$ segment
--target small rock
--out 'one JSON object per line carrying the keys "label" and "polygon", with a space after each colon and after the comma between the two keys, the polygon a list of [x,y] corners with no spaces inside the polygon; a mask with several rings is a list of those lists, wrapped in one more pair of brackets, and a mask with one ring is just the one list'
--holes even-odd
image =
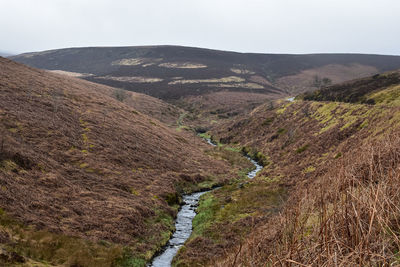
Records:
{"label": "small rock", "polygon": [[9,258],[11,262],[16,263],[23,263],[25,262],[25,258],[24,257],[20,255],[15,252],[12,252],[9,254]]}
{"label": "small rock", "polygon": [[3,249],[0,249],[0,261],[6,262],[9,263],[25,263],[26,261],[24,257],[13,251],[11,252],[9,252]]}
{"label": "small rock", "polygon": [[0,244],[6,244],[10,242],[10,238],[8,233],[6,231],[0,230]]}

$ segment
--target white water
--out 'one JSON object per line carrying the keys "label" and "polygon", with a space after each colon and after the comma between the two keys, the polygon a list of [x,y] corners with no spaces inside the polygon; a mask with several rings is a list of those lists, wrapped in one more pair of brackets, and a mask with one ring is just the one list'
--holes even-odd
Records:
{"label": "white water", "polygon": [[163,253],[156,257],[154,259],[150,266],[155,267],[164,267],[171,266],[172,259],[177,253],[179,249],[185,242],[190,236],[192,232],[192,221],[196,214],[195,210],[198,204],[200,196],[207,192],[199,192],[189,195],[184,195],[183,200],[185,204],[183,205],[178,213],[175,225],[176,230],[173,235],[171,239],[169,240]]}
{"label": "white water", "polygon": [[252,162],[254,166],[255,164],[256,169],[255,169],[252,171],[251,171],[247,174],[248,178],[253,179],[257,174],[263,167],[264,166],[260,165],[254,160],[247,156],[246,157],[247,159]]}
{"label": "white water", "polygon": [[216,145],[216,144],[212,142],[210,138],[203,138],[207,141],[208,145],[209,143],[210,145],[215,147]]}

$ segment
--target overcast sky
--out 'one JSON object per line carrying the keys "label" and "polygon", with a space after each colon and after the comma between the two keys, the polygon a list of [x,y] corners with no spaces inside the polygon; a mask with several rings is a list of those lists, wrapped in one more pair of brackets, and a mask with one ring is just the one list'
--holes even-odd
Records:
{"label": "overcast sky", "polygon": [[400,0],[142,0],[0,0],[1,13],[0,18],[0,50],[18,53],[68,47],[95,46],[125,46],[166,44],[191,46],[245,52],[284,53],[350,52],[400,55]]}

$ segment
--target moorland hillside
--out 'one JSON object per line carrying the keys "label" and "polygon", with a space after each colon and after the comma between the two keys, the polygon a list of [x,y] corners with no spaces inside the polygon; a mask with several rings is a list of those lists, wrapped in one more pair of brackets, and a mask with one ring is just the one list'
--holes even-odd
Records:
{"label": "moorland hillside", "polygon": [[13,266],[24,261],[30,264],[81,266],[108,266],[119,263],[144,264],[168,239],[173,229],[173,219],[177,212],[181,194],[223,183],[231,179],[235,168],[225,160],[215,158],[206,151],[210,147],[192,134],[172,129],[158,120],[142,113],[149,111],[147,106],[141,108],[135,104],[135,99],[147,99],[148,103],[158,105],[159,101],[137,94],[128,94],[131,102],[121,102],[113,95],[116,89],[82,80],[31,68],[4,58],[0,58],[0,240],[0,263]]}
{"label": "moorland hillside", "polygon": [[201,222],[185,248],[180,252],[175,260],[177,266],[195,265],[218,266],[261,266],[268,262],[272,265],[297,266],[343,266],[397,264],[399,213],[397,206],[400,158],[398,154],[400,118],[400,81],[393,82],[397,72],[391,72],[334,86],[315,93],[317,99],[327,99],[332,95],[346,95],[353,87],[360,100],[350,104],[345,98],[342,102],[308,100],[280,101],[259,106],[254,111],[238,120],[215,128],[210,133],[216,141],[248,154],[263,164],[265,168],[251,181],[237,183],[204,197],[199,207]]}

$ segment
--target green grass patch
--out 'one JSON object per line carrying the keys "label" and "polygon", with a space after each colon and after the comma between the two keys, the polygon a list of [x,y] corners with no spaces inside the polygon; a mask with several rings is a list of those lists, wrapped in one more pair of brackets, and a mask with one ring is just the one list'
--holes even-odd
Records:
{"label": "green grass patch", "polygon": [[211,135],[208,133],[199,133],[198,136],[205,139],[211,139]]}
{"label": "green grass patch", "polygon": [[289,103],[281,105],[280,108],[279,107],[276,111],[276,113],[280,115],[284,113],[289,106],[293,104],[293,102],[289,102]]}
{"label": "green grass patch", "polygon": [[300,154],[301,153],[302,153],[308,149],[309,148],[309,144],[305,144],[307,145],[304,145],[300,147],[297,149],[296,148],[296,153]]}
{"label": "green grass patch", "polygon": [[146,260],[140,258],[136,258],[128,256],[126,256],[116,261],[115,266],[124,267],[142,267],[147,266],[147,264]]}
{"label": "green grass patch", "polygon": [[331,102],[327,103],[314,102],[310,104],[314,111],[315,112],[311,112],[311,117],[316,120],[321,124],[321,128],[319,132],[314,135],[318,135],[323,133],[337,126],[340,127],[340,131],[342,131],[353,126],[359,123],[358,127],[355,129],[359,130],[367,127],[369,123],[369,119],[379,113],[380,115],[382,106],[375,106],[360,104]]}
{"label": "green grass patch", "polygon": [[[162,210],[156,210],[155,215],[147,219],[144,223],[148,225],[147,229],[152,229],[139,237],[132,237],[132,243],[128,246],[115,244],[105,240],[101,240],[97,242],[87,240],[80,238],[49,232],[45,230],[38,230],[33,227],[24,226],[11,218],[0,208],[0,231],[7,231],[9,240],[2,242],[0,249],[9,253],[14,253],[23,257],[27,262],[24,266],[42,266],[113,266],[117,267],[146,266],[146,264],[152,257],[169,239],[174,229],[174,220],[172,216],[169,212]],[[16,262],[10,262],[9,259],[0,257],[0,266],[21,266]],[[177,211],[179,207],[177,204],[170,207]]]}
{"label": "green grass patch", "polygon": [[276,117],[270,117],[266,119],[265,119],[262,124],[262,126],[268,126],[272,124],[275,118]]}
{"label": "green grass patch", "polygon": [[90,165],[86,163],[82,163],[78,166],[81,168],[85,168],[89,166]]}
{"label": "green grass patch", "polygon": [[259,151],[257,151],[250,147],[242,147],[241,152],[256,161],[263,166],[266,166],[270,164],[270,158],[266,155]]}
{"label": "green grass patch", "polygon": [[341,156],[342,158],[342,154],[343,153],[339,152],[333,157],[336,159],[340,158]]}
{"label": "green grass patch", "polygon": [[185,117],[186,117],[188,113],[186,112],[180,114],[178,120],[177,118],[176,124],[179,126],[183,125],[183,121]]}
{"label": "green grass patch", "polygon": [[[9,235],[9,240],[2,243],[2,249],[8,253],[14,253],[23,257],[29,262],[37,262],[38,266],[58,265],[67,266],[123,266],[117,264],[119,260],[123,255],[124,247],[116,244],[100,242],[98,243],[75,237],[66,236],[61,234],[52,233],[44,230],[37,230],[32,227],[26,227],[10,218],[4,211],[0,211],[0,229],[5,230]],[[12,266],[16,266],[17,262],[5,262],[4,259],[0,259],[0,265]]]}
{"label": "green grass patch", "polygon": [[287,131],[288,130],[284,128],[280,128],[277,130],[277,134],[280,135],[285,134]]}
{"label": "green grass patch", "polygon": [[15,170],[19,167],[18,166],[14,161],[10,160],[3,160],[1,161],[0,162],[0,170],[9,171]]}
{"label": "green grass patch", "polygon": [[230,151],[237,152],[237,153],[241,152],[241,148],[235,147],[225,146],[224,148],[225,150]]}
{"label": "green grass patch", "polygon": [[193,232],[191,238],[193,238],[197,236],[201,236],[204,232],[204,230],[210,226],[212,222],[216,212],[218,209],[218,202],[213,198],[215,197],[211,194],[207,193],[202,196],[198,206],[197,213],[198,213],[193,220],[192,224],[193,226]]}
{"label": "green grass patch", "polygon": [[306,167],[303,171],[303,173],[307,174],[308,173],[314,172],[316,169],[314,166],[310,166]]}
{"label": "green grass patch", "polygon": [[139,196],[140,194],[141,193],[134,188],[132,187],[130,188],[131,194],[132,194],[136,196]]}
{"label": "green grass patch", "polygon": [[391,86],[384,90],[378,91],[379,92],[374,92],[366,96],[367,98],[368,99],[372,99],[377,104],[385,105],[390,106],[400,106],[400,85],[394,85],[396,86]]}
{"label": "green grass patch", "polygon": [[191,131],[190,130],[192,129],[190,127],[182,125],[178,126],[176,129],[175,127],[176,131],[181,132],[183,130]]}
{"label": "green grass patch", "polygon": [[215,180],[207,180],[202,182],[198,184],[197,183],[197,187],[199,188],[198,192],[199,191],[212,188],[218,185],[219,183]]}
{"label": "green grass patch", "polygon": [[[266,216],[278,210],[281,206],[286,198],[286,190],[279,186],[279,178],[274,180],[260,179],[250,181],[238,180],[217,190],[205,194],[201,197],[197,211],[198,213],[193,221],[193,231],[191,236],[188,241],[191,245],[182,248],[178,253],[173,266],[203,266],[208,260],[207,258],[197,259],[190,258],[191,253],[197,251],[205,249],[201,247],[196,247],[196,240],[205,240],[209,247],[206,249],[212,253],[212,246],[218,247],[222,246],[227,247],[235,246],[245,236],[252,230],[251,221],[250,217]],[[234,237],[231,236],[234,232]]]}

